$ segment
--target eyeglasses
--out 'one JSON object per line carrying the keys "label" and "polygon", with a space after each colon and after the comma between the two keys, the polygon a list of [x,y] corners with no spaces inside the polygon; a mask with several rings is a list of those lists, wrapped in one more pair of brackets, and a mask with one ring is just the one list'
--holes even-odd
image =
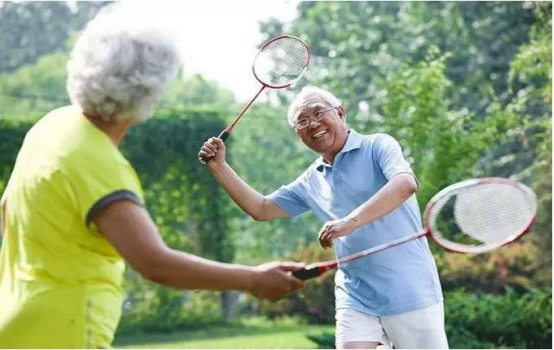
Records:
{"label": "eyeglasses", "polygon": [[297,130],[301,130],[305,129],[310,126],[312,122],[319,122],[324,119],[328,112],[337,108],[339,107],[332,107],[330,108],[316,112],[313,116],[309,117],[303,118],[294,123],[294,128]]}

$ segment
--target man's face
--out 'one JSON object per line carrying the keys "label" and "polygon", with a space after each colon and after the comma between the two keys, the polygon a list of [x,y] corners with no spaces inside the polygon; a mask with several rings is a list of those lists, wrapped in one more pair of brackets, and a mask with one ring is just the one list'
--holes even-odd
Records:
{"label": "man's face", "polygon": [[329,103],[318,101],[308,103],[297,112],[293,121],[295,125],[295,131],[305,145],[319,154],[325,159],[332,162],[345,144],[347,136],[347,127],[345,121],[345,115],[343,107],[332,107]]}

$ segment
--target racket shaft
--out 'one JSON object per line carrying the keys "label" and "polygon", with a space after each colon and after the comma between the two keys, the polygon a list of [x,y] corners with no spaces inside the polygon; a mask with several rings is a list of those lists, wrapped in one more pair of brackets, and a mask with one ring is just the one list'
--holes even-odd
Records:
{"label": "racket shaft", "polygon": [[231,124],[226,129],[229,133],[229,135],[236,124],[239,120],[245,113],[257,98],[266,87],[266,85],[263,85],[257,93],[251,100],[243,109]]}
{"label": "racket shaft", "polygon": [[[222,131],[218,137],[220,139],[224,142],[226,141],[226,140],[230,135],[234,127],[239,120],[244,114],[256,99],[265,88],[267,86],[263,85],[256,95],[254,97],[244,108],[240,113],[234,120],[226,129]],[[206,164],[210,161],[212,157],[201,157],[200,161],[204,164]]]}
{"label": "racket shaft", "polygon": [[342,258],[338,260],[339,264],[345,263],[383,250],[406,242],[423,236],[429,233],[428,229],[409,236],[400,238],[396,240],[379,245],[359,252]]}
{"label": "racket shaft", "polygon": [[428,229],[409,236],[408,236],[374,247],[362,251],[342,258],[337,261],[331,261],[310,265],[305,268],[304,269],[292,272],[292,275],[298,279],[305,280],[317,277],[325,272],[335,268],[340,264],[346,263],[350,261],[364,257],[370,254],[378,252],[383,250],[406,242],[423,236],[429,233]]}

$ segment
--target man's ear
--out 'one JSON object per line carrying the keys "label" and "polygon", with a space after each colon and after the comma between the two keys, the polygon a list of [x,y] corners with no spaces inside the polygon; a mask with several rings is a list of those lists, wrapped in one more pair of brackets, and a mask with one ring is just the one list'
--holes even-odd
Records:
{"label": "man's ear", "polygon": [[339,116],[342,121],[346,121],[346,113],[343,107],[344,106],[339,106],[338,108],[337,106],[337,111]]}

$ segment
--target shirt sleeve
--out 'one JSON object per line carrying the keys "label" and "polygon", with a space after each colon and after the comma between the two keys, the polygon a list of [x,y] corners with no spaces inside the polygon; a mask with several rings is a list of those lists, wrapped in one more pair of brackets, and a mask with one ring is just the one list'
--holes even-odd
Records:
{"label": "shirt sleeve", "polygon": [[388,181],[398,174],[405,173],[411,174],[419,185],[419,183],[409,163],[404,158],[400,144],[391,135],[383,134],[376,139],[374,151],[374,155],[376,156],[376,160],[383,174]]}
{"label": "shirt sleeve", "polygon": [[277,206],[286,212],[289,216],[294,217],[299,215],[309,210],[307,199],[307,193],[303,183],[305,174],[303,174],[290,184],[281,187],[269,195],[268,198],[272,200]]}
{"label": "shirt sleeve", "polygon": [[0,206],[3,206],[6,201],[8,195],[8,191],[10,186],[10,180],[8,180],[8,181],[5,188],[3,193],[0,199]]}
{"label": "shirt sleeve", "polygon": [[133,168],[126,162],[114,162],[108,172],[105,167],[98,163],[93,163],[101,166],[88,166],[82,167],[68,176],[72,185],[79,210],[79,214],[85,224],[89,226],[94,219],[105,207],[114,202],[122,200],[127,200],[143,206],[143,194],[140,182]]}
{"label": "shirt sleeve", "polygon": [[2,195],[0,199],[0,244],[5,230],[6,220],[5,216],[6,214],[6,204],[8,193],[8,191],[10,186],[10,182],[8,179],[8,182]]}
{"label": "shirt sleeve", "polygon": [[5,229],[5,193],[0,200],[0,244],[2,240],[2,239]]}

